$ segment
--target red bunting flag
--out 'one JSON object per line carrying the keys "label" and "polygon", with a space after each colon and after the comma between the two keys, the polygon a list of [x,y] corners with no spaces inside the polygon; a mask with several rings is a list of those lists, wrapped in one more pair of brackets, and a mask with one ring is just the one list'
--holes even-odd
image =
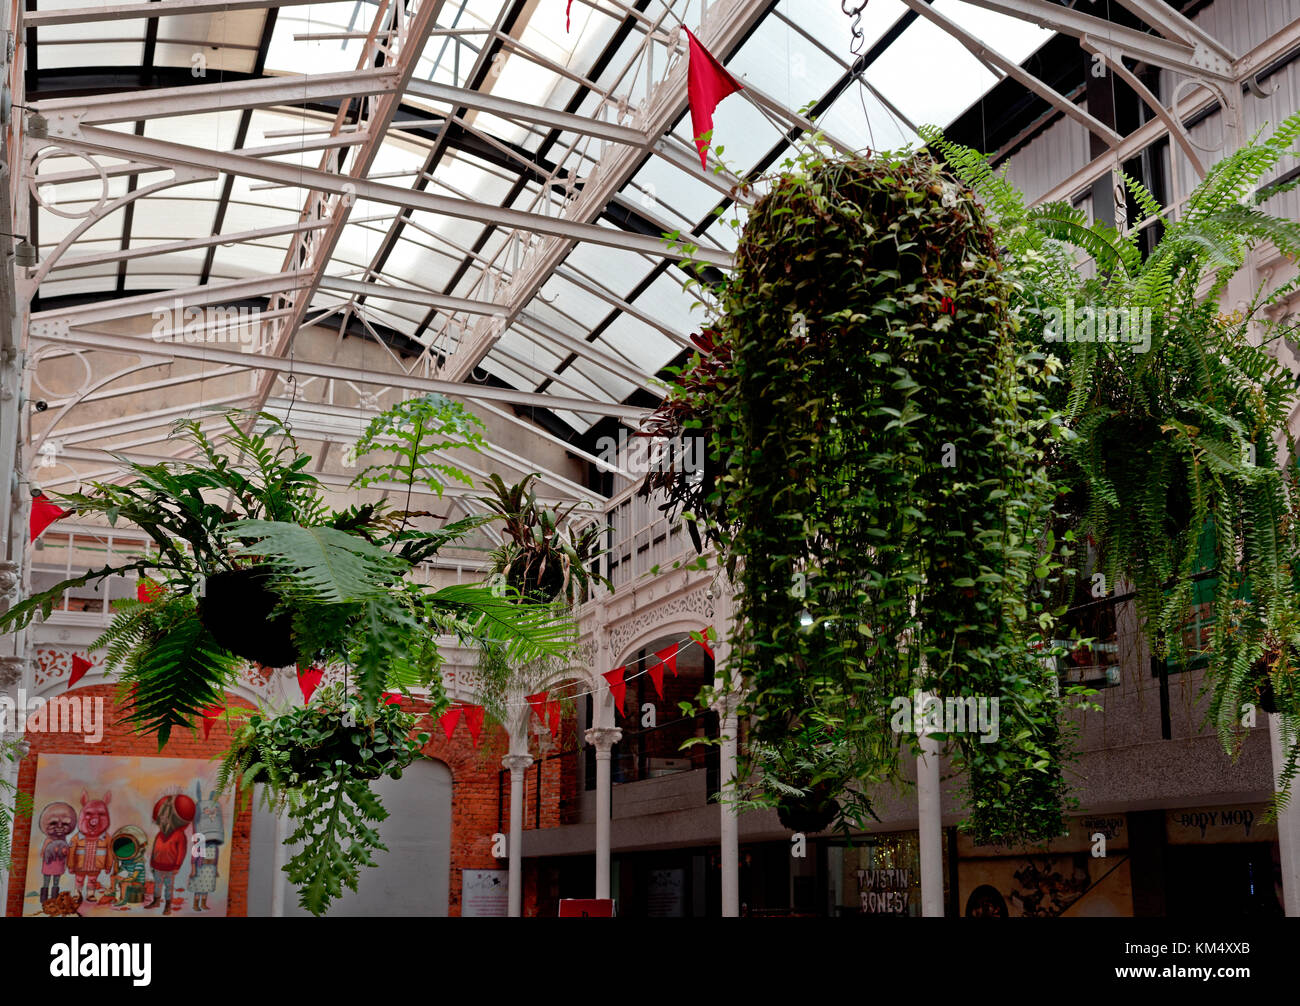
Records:
{"label": "red bunting flag", "polygon": [[324,672],[321,668],[313,666],[309,668],[300,668],[297,675],[299,687],[303,697],[304,704],[308,704],[312,696],[322,680]]}
{"label": "red bunting flag", "polygon": [[702,633],[697,641],[710,658],[714,659],[714,652],[708,640],[708,635]]}
{"label": "red bunting flag", "polygon": [[163,587],[159,584],[147,578],[142,578],[138,581],[137,590],[137,598],[139,602],[149,604],[160,598],[163,592]]}
{"label": "red bunting flag", "polygon": [[443,728],[447,740],[451,740],[459,721],[463,711],[462,707],[457,706],[449,709],[439,717],[439,722]]}
{"label": "red bunting flag", "polygon": [[674,642],[669,646],[661,650],[655,651],[655,656],[666,665],[673,676],[677,676],[677,657],[679,648],[678,643]]}
{"label": "red bunting flag", "polygon": [[485,711],[482,706],[468,705],[465,708],[465,718],[467,726],[470,732],[473,746],[477,749],[481,729],[484,721]]}
{"label": "red bunting flag", "polygon": [[92,662],[77,654],[73,654],[71,661],[71,671],[68,684],[69,689],[73,688],[85,675],[93,666]]}
{"label": "red bunting flag", "polygon": [[226,707],[219,705],[212,705],[202,710],[201,715],[203,718],[203,736],[204,740],[208,739],[213,725],[216,721],[225,711]]}
{"label": "red bunting flag", "polygon": [[29,520],[30,540],[34,542],[50,524],[57,520],[70,515],[73,511],[65,510],[50,500],[42,494],[33,498],[31,508]]}
{"label": "red bunting flag", "polygon": [[573,0],[568,0],[566,7],[566,33],[571,30],[571,9]]}
{"label": "red bunting flag", "polygon": [[551,700],[546,703],[547,721],[553,739],[557,737],[562,723],[562,706],[560,700]]}
{"label": "red bunting flag", "polygon": [[624,714],[624,710],[627,687],[624,677],[625,667],[619,667],[602,675],[608,683],[609,689],[614,700],[615,708],[620,714]]}
{"label": "red bunting flag", "polygon": [[742,89],[742,85],[706,50],[691,32],[683,27],[689,43],[688,97],[691,115],[693,137],[700,153],[702,165],[707,172],[707,152],[713,127],[713,118],[717,105],[727,96]]}
{"label": "red bunting flag", "polygon": [[538,717],[545,723],[546,719],[546,704],[548,692],[544,691],[529,696],[525,696],[525,700],[532,708]]}
{"label": "red bunting flag", "polygon": [[383,692],[382,696],[385,705],[392,705],[396,704],[400,705],[402,698],[400,694],[391,692]]}
{"label": "red bunting flag", "polygon": [[663,690],[663,677],[664,665],[658,662],[654,662],[648,667],[648,671],[657,693],[662,701],[664,697]]}

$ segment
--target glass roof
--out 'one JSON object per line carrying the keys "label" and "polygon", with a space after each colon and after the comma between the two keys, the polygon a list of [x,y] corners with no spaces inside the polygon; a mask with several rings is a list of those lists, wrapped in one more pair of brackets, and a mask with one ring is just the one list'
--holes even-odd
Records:
{"label": "glass roof", "polygon": [[[642,2],[639,13],[614,0],[574,0],[571,31],[565,31],[565,1],[446,0],[420,53],[407,92],[365,175],[374,182],[562,218],[572,198],[606,169],[617,142],[495,109],[469,109],[419,86],[428,81],[626,128],[679,51],[678,24],[701,24],[703,0]],[[785,158],[797,110],[818,107],[818,127],[843,149],[889,148],[915,141],[914,125],[951,122],[1001,79],[955,39],[896,0],[873,0],[862,13],[863,52],[903,24],[900,35],[865,69],[865,85],[851,74],[850,26],[838,0],[772,0],[751,4],[759,16],[733,52],[715,52],[750,93],[723,101],[714,119],[719,158],[735,176],[758,174]],[[679,270],[662,255],[580,241],[546,274],[478,365],[490,376],[515,388],[598,402],[623,402],[680,353],[703,317]],[[356,72],[380,7],[374,0],[350,0],[241,11],[51,25],[34,28],[35,101],[65,96],[52,90],[67,72],[119,73],[122,91],[134,91],[147,58],[162,87],[222,83],[258,77]],[[307,187],[221,174],[147,195],[89,227],[40,285],[37,309],[68,295],[115,297],[281,273],[310,192]],[[429,303],[437,295],[503,302],[544,237],[516,232],[479,216],[455,217],[358,198],[352,206],[308,313],[357,318],[425,346],[428,354],[455,354],[479,318]],[[700,171],[688,115],[681,115],[659,144],[631,166],[595,223],[604,228],[693,233],[701,245],[730,252],[736,241],[731,226],[713,217],[730,185]],[[204,150],[238,151],[271,161],[315,170],[338,144],[353,157],[365,138],[347,129],[332,139],[333,105],[285,102],[271,107],[210,109],[106,127]],[[77,223],[55,211],[81,211],[100,200],[104,185],[79,157],[48,156],[40,165],[40,177],[80,172],[83,179],[45,183],[33,223],[42,261]],[[1021,62],[1051,36],[1043,29],[954,0],[935,0],[933,8],[982,38],[996,38],[1000,54]],[[165,177],[165,172],[111,175],[107,192],[112,198]],[[141,249],[212,235],[239,236],[239,240],[141,255]],[[38,11],[107,7],[110,0],[40,0]],[[582,434],[602,417],[557,409],[556,417]]]}

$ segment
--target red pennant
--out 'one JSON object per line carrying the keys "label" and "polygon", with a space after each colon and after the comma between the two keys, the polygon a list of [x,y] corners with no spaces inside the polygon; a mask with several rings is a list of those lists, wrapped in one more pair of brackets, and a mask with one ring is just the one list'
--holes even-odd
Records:
{"label": "red pennant", "polygon": [[566,7],[566,33],[571,30],[571,9],[573,0],[568,0]]}
{"label": "red pennant", "polygon": [[678,674],[677,667],[677,658],[679,647],[675,642],[668,647],[655,652],[655,656],[659,658],[668,668],[675,677]]}
{"label": "red pennant", "polygon": [[603,676],[608,683],[610,691],[614,699],[615,708],[620,714],[624,713],[627,685],[624,679],[625,667],[620,667],[603,674]]}
{"label": "red pennant", "polygon": [[50,524],[57,520],[70,515],[73,511],[65,510],[50,500],[42,494],[33,498],[31,508],[29,522],[30,540],[34,542]]}
{"label": "red pennant", "polygon": [[443,728],[446,738],[450,742],[463,711],[460,706],[450,708],[439,717],[439,722]]}
{"label": "red pennant", "polygon": [[562,706],[560,700],[551,700],[546,703],[547,720],[550,731],[553,738],[557,738],[562,722]]}
{"label": "red pennant", "polygon": [[382,696],[385,705],[392,705],[396,704],[400,705],[402,698],[400,694],[391,692],[383,692]]}
{"label": "red pennant", "polygon": [[312,696],[322,680],[324,673],[323,669],[314,666],[309,668],[299,668],[298,673],[298,682],[303,698],[304,704],[308,704]]}
{"label": "red pennant", "polygon": [[714,652],[708,641],[707,635],[701,633],[701,638],[697,640],[702,648],[712,660],[714,657]]}
{"label": "red pennant", "polygon": [[663,678],[664,664],[656,662],[651,664],[648,668],[649,674],[654,685],[655,689],[661,700],[664,698],[663,689]]}
{"label": "red pennant", "polygon": [[533,695],[525,696],[525,700],[532,708],[536,714],[544,723],[546,720],[546,703],[548,692],[544,691]]}
{"label": "red pennant", "polygon": [[69,689],[73,688],[77,683],[93,666],[92,661],[86,659],[77,654],[73,654],[71,661],[71,672],[68,684]]}
{"label": "red pennant", "polygon": [[485,711],[482,706],[468,705],[465,708],[465,718],[467,726],[470,732],[473,746],[477,749],[481,729],[484,721]]}
{"label": "red pennant", "polygon": [[691,114],[693,137],[700,153],[702,165],[707,172],[707,151],[710,142],[704,136],[712,133],[714,112],[721,100],[742,88],[732,75],[705,49],[691,32],[683,27],[689,43],[688,97]]}
{"label": "red pennant", "polygon": [[163,590],[162,586],[147,578],[142,578],[138,581],[137,590],[137,599],[142,603],[151,603],[158,599],[162,594]]}
{"label": "red pennant", "polygon": [[212,705],[202,710],[201,715],[203,718],[203,736],[204,740],[208,739],[213,725],[216,721],[225,711],[226,707],[219,705]]}

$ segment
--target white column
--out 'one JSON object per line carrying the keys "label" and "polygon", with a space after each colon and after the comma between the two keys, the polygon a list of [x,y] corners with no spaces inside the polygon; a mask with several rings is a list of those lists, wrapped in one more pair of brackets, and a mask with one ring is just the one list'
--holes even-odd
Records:
{"label": "white column", "polygon": [[282,810],[277,813],[274,828],[274,845],[272,888],[270,915],[277,918],[284,916],[288,879],[284,871],[288,859],[287,840],[289,833],[286,817],[286,811]]}
{"label": "white column", "polygon": [[737,699],[736,695],[727,695],[718,706],[721,739],[719,769],[721,826],[720,831],[721,863],[721,912],[723,917],[739,917],[739,850],[738,817],[731,791],[736,781],[738,762],[738,719],[736,713]]}
{"label": "white column", "polygon": [[[1285,914],[1289,917],[1300,917],[1300,798],[1293,793],[1287,807],[1280,813],[1277,821]],[[1278,714],[1270,714],[1268,718],[1275,781],[1275,785],[1285,761],[1285,749],[1296,742],[1295,736],[1284,736],[1285,732],[1282,717]],[[1293,787],[1300,787],[1300,780],[1293,781]]]}
{"label": "white column", "polygon": [[930,697],[922,693],[919,705],[924,722],[917,726],[921,750],[917,758],[917,790],[922,912],[923,917],[940,917],[944,916],[940,762],[941,745],[933,739],[924,723],[926,704]]}
{"label": "white column", "polygon": [[610,826],[612,795],[611,760],[612,748],[623,736],[620,728],[607,726],[597,726],[587,730],[584,735],[587,742],[594,745],[596,750],[596,846],[595,895],[596,899],[610,899],[610,873],[611,843]]}
{"label": "white column", "polygon": [[510,829],[508,839],[508,917],[522,917],[522,841],[525,773],[533,761],[531,755],[524,753],[512,753],[503,757],[503,765],[510,770],[511,777],[510,798]]}

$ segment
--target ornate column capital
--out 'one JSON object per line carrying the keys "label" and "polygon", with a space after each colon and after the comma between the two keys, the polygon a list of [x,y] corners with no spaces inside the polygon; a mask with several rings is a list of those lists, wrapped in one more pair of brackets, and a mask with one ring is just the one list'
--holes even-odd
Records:
{"label": "ornate column capital", "polygon": [[503,766],[511,770],[512,773],[525,771],[531,766],[534,760],[532,756],[527,754],[508,754],[502,758],[502,762]]}
{"label": "ornate column capital", "polygon": [[17,562],[7,561],[0,561],[0,599],[5,598],[18,588],[20,581],[20,572]]}
{"label": "ornate column capital", "polygon": [[21,656],[0,656],[0,691],[19,685],[23,679],[28,658]]}
{"label": "ornate column capital", "polygon": [[585,740],[596,747],[598,754],[609,754],[614,746],[622,737],[622,729],[615,727],[593,727],[586,730],[584,734]]}

